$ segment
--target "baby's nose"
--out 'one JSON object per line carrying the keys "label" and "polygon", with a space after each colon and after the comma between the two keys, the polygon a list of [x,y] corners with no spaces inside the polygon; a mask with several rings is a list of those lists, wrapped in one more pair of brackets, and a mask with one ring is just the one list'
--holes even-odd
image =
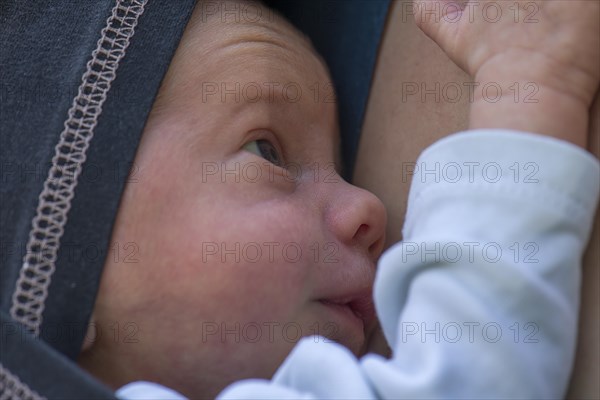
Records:
{"label": "baby's nose", "polygon": [[327,219],[331,229],[341,242],[354,246],[360,246],[369,256],[374,263],[382,251],[385,237],[386,213],[383,203],[372,193],[341,181],[337,188],[331,194],[332,200]]}

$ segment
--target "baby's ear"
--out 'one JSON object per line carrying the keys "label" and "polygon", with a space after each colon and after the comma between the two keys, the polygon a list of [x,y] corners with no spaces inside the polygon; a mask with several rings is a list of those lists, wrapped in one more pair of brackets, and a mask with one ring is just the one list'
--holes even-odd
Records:
{"label": "baby's ear", "polygon": [[96,319],[94,314],[92,314],[86,330],[86,333],[82,345],[81,352],[79,353],[84,353],[90,350],[93,346],[98,338],[99,329],[96,323]]}

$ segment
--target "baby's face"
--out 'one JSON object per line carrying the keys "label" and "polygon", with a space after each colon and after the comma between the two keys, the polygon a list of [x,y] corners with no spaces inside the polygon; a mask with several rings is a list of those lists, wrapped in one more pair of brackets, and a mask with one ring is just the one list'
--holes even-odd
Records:
{"label": "baby's face", "polygon": [[[213,395],[232,381],[248,377],[270,377],[300,337],[319,333],[343,344],[359,354],[375,319],[371,296],[376,260],[382,250],[385,218],[383,206],[376,197],[343,181],[337,173],[339,143],[335,104],[327,101],[330,88],[327,70],[305,41],[287,23],[272,15],[257,22],[203,16],[198,5],[162,86],[136,155],[136,181],[127,184],[111,241],[122,251],[108,256],[93,318],[97,328],[104,333],[82,356],[81,364],[114,386],[141,378],[168,385],[190,396]],[[125,247],[134,242],[128,249],[140,249],[133,257],[139,263],[124,263]],[[114,340],[115,325],[121,330],[120,340]]]}

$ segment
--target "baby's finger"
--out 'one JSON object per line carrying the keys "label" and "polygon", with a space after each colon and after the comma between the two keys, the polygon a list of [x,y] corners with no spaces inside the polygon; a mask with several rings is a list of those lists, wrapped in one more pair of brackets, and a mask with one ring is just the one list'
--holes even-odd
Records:
{"label": "baby's finger", "polygon": [[422,31],[439,45],[446,53],[453,52],[453,43],[458,32],[466,1],[448,0],[413,0],[413,11],[416,23]]}

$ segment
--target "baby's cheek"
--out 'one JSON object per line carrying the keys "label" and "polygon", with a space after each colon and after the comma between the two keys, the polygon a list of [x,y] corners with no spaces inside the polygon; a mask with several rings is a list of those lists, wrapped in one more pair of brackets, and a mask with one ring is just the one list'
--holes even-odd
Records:
{"label": "baby's cheek", "polygon": [[284,319],[293,317],[306,298],[307,271],[305,266],[287,261],[280,249],[271,242],[266,244],[257,241],[243,242],[222,241],[218,236],[206,241],[199,241],[190,246],[180,247],[176,250],[176,242],[171,243],[170,249],[160,256],[164,259],[163,266],[156,273],[154,283],[163,296],[180,297],[183,304],[203,311],[204,317],[214,320],[234,320],[238,322],[258,320]]}
{"label": "baby's cheek", "polygon": [[287,320],[295,318],[302,308],[306,301],[306,275],[296,265],[290,265],[275,259],[273,263],[268,260],[255,263],[244,263],[237,265],[222,265],[223,272],[220,281],[226,281],[225,292],[216,293],[223,299],[223,306],[231,309],[231,312],[250,321]]}

